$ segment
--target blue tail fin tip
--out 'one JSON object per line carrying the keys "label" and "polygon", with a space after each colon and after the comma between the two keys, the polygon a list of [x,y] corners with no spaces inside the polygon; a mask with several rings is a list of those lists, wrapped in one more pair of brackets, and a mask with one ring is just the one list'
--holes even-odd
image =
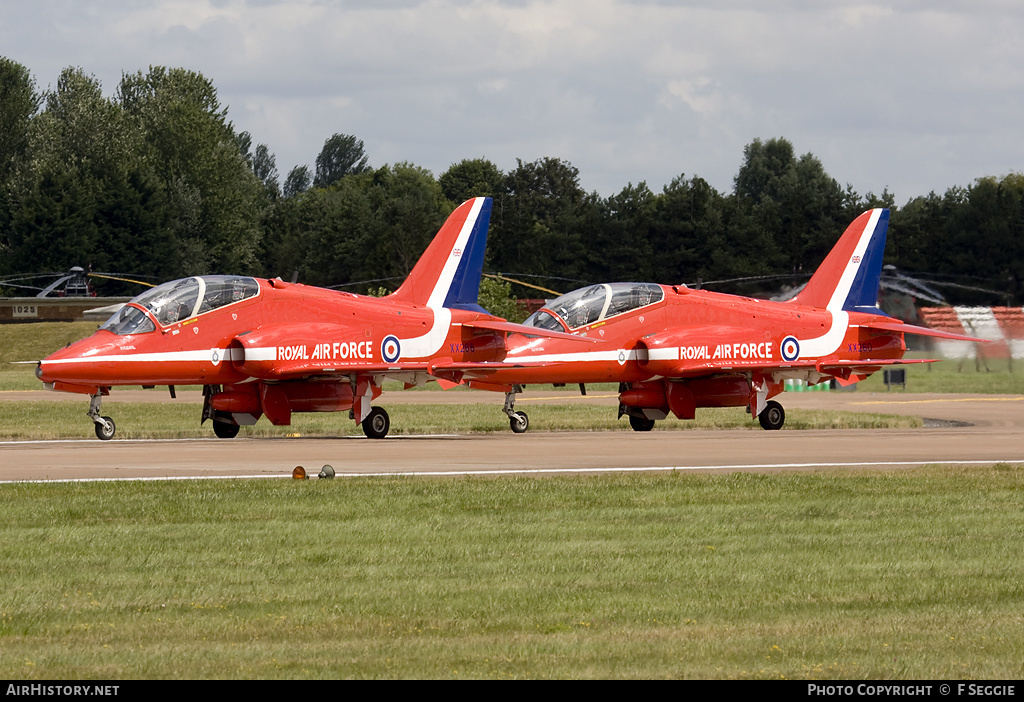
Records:
{"label": "blue tail fin tip", "polygon": [[460,254],[460,261],[444,302],[444,307],[487,313],[479,304],[478,300],[492,205],[492,198],[483,198],[483,203],[478,213],[470,235],[463,250]]}
{"label": "blue tail fin tip", "polygon": [[889,209],[881,209],[866,247],[861,256],[860,264],[842,308],[847,311],[855,311],[859,310],[877,312],[878,297],[890,214]]}

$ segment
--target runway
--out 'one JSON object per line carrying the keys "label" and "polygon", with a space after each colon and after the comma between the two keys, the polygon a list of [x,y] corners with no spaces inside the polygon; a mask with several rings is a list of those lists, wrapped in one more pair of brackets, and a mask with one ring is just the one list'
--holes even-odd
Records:
{"label": "runway", "polygon": [[[931,419],[932,427],[910,430],[802,430],[770,432],[759,430],[690,430],[675,419],[658,424],[669,429],[650,432],[580,432],[508,434],[459,434],[419,437],[395,435],[379,441],[359,437],[325,438],[302,437],[166,440],[86,440],[0,443],[0,481],[263,477],[287,477],[297,465],[314,475],[327,463],[340,475],[418,474],[435,476],[582,473],[617,471],[764,471],[910,467],[934,463],[1024,463],[1024,396],[821,393],[787,393],[781,397],[787,409],[810,408],[917,415]],[[471,393],[388,393],[379,404],[386,407],[389,402],[487,402],[497,407],[494,393],[475,398]],[[521,396],[524,409],[532,402],[600,402],[614,406],[614,396],[590,396],[587,401],[575,394],[538,391]],[[55,398],[60,395],[48,393],[41,398],[0,398],[9,401]]]}

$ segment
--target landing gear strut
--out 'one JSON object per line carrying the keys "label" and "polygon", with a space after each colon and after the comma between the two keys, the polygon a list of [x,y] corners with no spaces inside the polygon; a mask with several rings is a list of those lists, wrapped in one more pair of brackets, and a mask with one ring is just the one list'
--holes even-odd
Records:
{"label": "landing gear strut", "polygon": [[520,385],[514,385],[511,391],[506,393],[504,406],[502,411],[509,417],[511,430],[515,433],[520,434],[526,432],[529,426],[529,419],[526,413],[521,411],[517,412],[514,409],[515,395],[523,390]]}
{"label": "landing gear strut", "polygon": [[96,436],[101,440],[109,440],[113,438],[116,428],[114,421],[108,416],[100,416],[100,410],[102,398],[101,394],[91,395],[90,407],[87,414],[94,423]]}

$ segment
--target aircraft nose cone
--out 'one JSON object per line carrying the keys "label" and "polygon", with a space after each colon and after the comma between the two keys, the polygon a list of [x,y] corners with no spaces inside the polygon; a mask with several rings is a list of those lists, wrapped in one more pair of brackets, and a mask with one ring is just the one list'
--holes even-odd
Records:
{"label": "aircraft nose cone", "polygon": [[102,378],[92,376],[104,370],[103,365],[87,362],[91,357],[101,355],[107,345],[102,341],[90,337],[73,343],[49,355],[38,363],[35,376],[45,383],[63,382],[91,384],[96,383],[102,384]]}

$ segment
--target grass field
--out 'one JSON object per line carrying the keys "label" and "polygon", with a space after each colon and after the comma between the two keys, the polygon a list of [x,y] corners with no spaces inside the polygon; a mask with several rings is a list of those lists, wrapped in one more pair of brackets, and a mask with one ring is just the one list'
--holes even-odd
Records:
{"label": "grass field", "polygon": [[463,678],[1018,679],[1024,672],[1024,496],[1019,468],[1000,467],[863,473],[622,476],[528,479],[261,481],[0,486],[5,508],[0,516],[0,675],[9,679],[246,678]]}
{"label": "grass field", "polygon": [[[257,480],[0,485],[0,676],[8,679],[413,678],[1018,679],[1024,674],[1024,475],[1020,467],[1001,466],[873,472],[704,475],[689,474],[480,479],[365,478],[328,481]],[[25,429],[90,432],[82,403],[0,402],[0,436],[19,436]],[[197,408],[190,404],[118,404],[119,436],[197,430]],[[1018,391],[1021,373],[982,373],[939,366],[920,379],[948,386],[955,376],[975,376],[971,392]],[[613,422],[607,407],[593,407],[601,417],[553,406],[530,408],[531,425]],[[345,433],[356,428],[338,415],[298,415],[324,425],[266,430]],[[29,366],[0,371],[0,389],[38,388]],[[464,420],[507,425],[497,403],[485,412],[471,404]],[[396,404],[391,411],[396,430],[415,421]],[[916,389],[918,366],[908,373],[908,392]],[[743,413],[723,410],[752,426]]]}

